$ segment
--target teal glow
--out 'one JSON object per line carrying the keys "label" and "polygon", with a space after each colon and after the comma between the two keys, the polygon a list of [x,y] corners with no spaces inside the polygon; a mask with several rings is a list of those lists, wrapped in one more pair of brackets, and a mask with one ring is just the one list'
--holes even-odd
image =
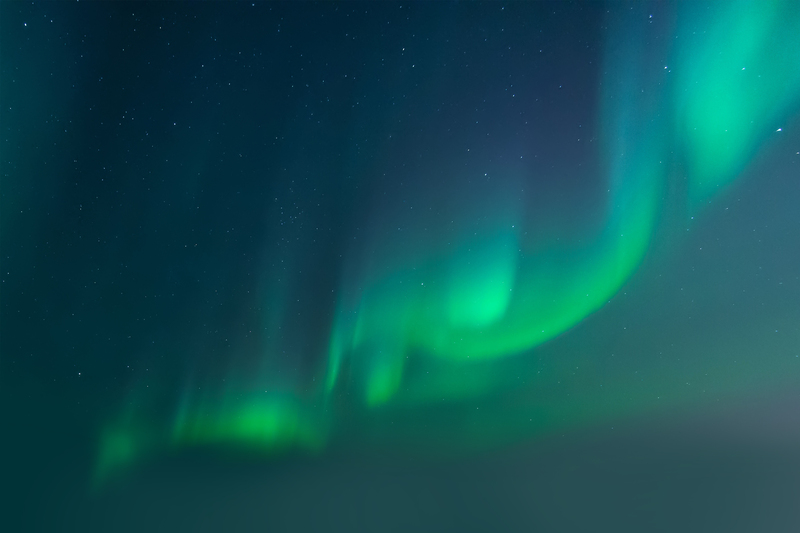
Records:
{"label": "teal glow", "polygon": [[700,5],[686,6],[692,15],[681,19],[678,50],[676,56],[675,116],[679,134],[683,141],[691,184],[691,200],[695,203],[705,200],[736,177],[768,135],[775,133],[788,112],[797,104],[797,95],[800,88],[800,38],[800,9],[795,1],[785,0],[761,3],[738,0],[717,5],[712,14],[706,14]]}

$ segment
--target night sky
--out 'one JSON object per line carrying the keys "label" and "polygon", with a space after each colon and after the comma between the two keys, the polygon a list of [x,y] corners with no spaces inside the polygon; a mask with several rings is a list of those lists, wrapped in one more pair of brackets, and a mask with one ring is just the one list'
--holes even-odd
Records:
{"label": "night sky", "polygon": [[770,531],[800,531],[800,3],[736,1],[712,3],[490,2],[193,3],[1,2],[0,20],[0,531]]}

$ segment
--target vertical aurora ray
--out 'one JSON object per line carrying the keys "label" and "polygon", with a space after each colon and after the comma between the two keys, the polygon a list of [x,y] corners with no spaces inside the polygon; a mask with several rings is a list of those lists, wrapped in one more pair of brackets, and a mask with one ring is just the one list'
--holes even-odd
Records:
{"label": "vertical aurora ray", "polygon": [[[378,231],[343,253],[341,275],[334,299],[324,348],[308,378],[266,363],[252,373],[231,367],[223,387],[216,374],[187,387],[172,413],[155,415],[147,430],[141,422],[116,424],[103,435],[98,469],[105,471],[133,460],[145,448],[235,444],[278,452],[291,448],[319,451],[337,432],[341,419],[358,420],[360,415],[376,417],[446,401],[452,404],[496,392],[519,377],[527,352],[569,331],[609,301],[631,277],[645,258],[661,220],[666,188],[685,175],[689,186],[686,201],[694,212],[739,175],[781,121],[791,118],[798,107],[800,91],[800,7],[794,2],[680,4],[673,25],[656,38],[641,27],[636,14],[621,15],[608,33],[597,100],[597,152],[606,192],[600,212],[575,239],[530,240],[523,205],[516,197],[517,176],[498,181],[496,198],[468,197],[458,213],[423,235],[420,230],[402,242]],[[540,383],[541,396],[514,410],[530,412],[541,428],[568,412],[581,412],[584,420],[605,415],[644,398],[641,390],[623,384],[613,401],[596,403],[590,392],[578,391],[578,407],[567,407],[555,393]],[[270,333],[277,337],[284,325],[293,323],[286,304],[291,295],[275,290],[282,301],[271,302]],[[260,357],[267,361],[285,347],[272,338]],[[486,420],[469,428],[477,440],[483,427],[499,425]],[[442,186],[459,187],[451,176]],[[525,433],[514,426],[508,433]]]}

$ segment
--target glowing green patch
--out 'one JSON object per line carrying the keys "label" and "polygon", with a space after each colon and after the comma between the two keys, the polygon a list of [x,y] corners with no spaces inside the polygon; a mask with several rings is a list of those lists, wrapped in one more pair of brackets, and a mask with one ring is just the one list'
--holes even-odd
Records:
{"label": "glowing green patch", "polygon": [[189,444],[238,443],[247,444],[266,451],[296,447],[313,450],[318,449],[324,444],[325,437],[319,423],[290,401],[282,399],[267,398],[262,400],[254,399],[216,409],[209,407],[201,407],[193,411],[193,415],[183,421],[174,429],[175,441]]}
{"label": "glowing green patch", "polygon": [[450,324],[454,327],[480,327],[488,325],[502,318],[511,299],[518,255],[518,246],[512,234],[503,234],[486,239],[468,240],[452,258],[448,282],[448,316]]}

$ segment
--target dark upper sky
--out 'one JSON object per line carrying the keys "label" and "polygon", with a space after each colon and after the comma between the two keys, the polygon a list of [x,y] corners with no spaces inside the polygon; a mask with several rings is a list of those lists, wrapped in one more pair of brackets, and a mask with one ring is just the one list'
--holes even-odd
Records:
{"label": "dark upper sky", "polygon": [[48,531],[303,530],[793,531],[796,525],[800,307],[798,169],[800,162],[800,12],[795,4],[605,4],[600,2],[372,3],[73,3],[0,3],[0,255],[0,427],[4,428],[0,529]]}

